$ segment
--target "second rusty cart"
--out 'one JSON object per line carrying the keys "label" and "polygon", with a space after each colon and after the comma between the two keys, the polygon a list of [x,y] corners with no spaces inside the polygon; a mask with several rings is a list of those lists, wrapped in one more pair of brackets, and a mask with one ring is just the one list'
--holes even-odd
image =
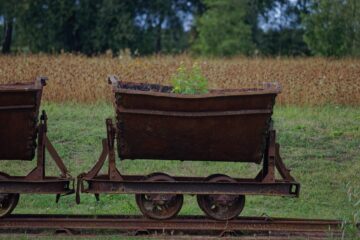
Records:
{"label": "second rusty cart", "polygon": [[[43,77],[39,77],[34,82],[30,83],[6,84],[0,85],[0,160],[6,160],[10,161],[19,160],[13,164],[18,164],[22,161],[29,161],[33,159],[35,155],[35,150],[37,149],[36,157],[37,161],[36,167],[29,173],[25,176],[11,176],[6,173],[4,169],[0,169],[0,217],[3,217],[11,213],[16,206],[18,202],[20,194],[55,194],[58,200],[61,195],[73,193],[73,179],[69,174],[62,160],[51,143],[47,136],[47,117],[45,111],[42,112],[39,124],[38,121],[39,111],[43,88],[47,79]],[[59,177],[45,175],[45,152],[46,148],[62,173]]]}

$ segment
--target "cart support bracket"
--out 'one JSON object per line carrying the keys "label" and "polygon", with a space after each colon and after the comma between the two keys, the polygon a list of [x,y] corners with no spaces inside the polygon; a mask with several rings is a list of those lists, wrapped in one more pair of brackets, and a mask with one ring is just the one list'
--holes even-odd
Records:
{"label": "cart support bracket", "polygon": [[45,158],[46,160],[45,150],[47,149],[50,155],[55,162],[57,166],[61,172],[61,177],[64,178],[71,177],[67,169],[62,160],[53,146],[47,136],[47,116],[44,110],[40,118],[41,121],[38,127],[38,137],[37,160],[37,165],[26,177],[27,180],[45,180]]}
{"label": "cart support bracket", "polygon": [[267,144],[267,150],[266,150],[263,162],[263,168],[258,174],[255,179],[265,183],[274,183],[275,181],[275,167],[283,179],[284,180],[288,182],[293,182],[296,180],[291,176],[289,168],[287,169],[280,155],[280,146],[276,141],[276,131],[274,130],[270,130],[269,136]]}
{"label": "cart support bracket", "polygon": [[[84,189],[84,185],[83,181],[84,178],[89,179],[93,179],[97,177],[105,162],[108,158],[108,173],[107,178],[111,181],[124,181],[123,177],[120,172],[116,166],[115,147],[115,138],[116,130],[113,124],[111,119],[106,119],[107,138],[102,140],[102,151],[98,160],[94,166],[89,172],[80,174],[78,177],[76,192],[76,201],[79,205],[80,201],[80,194]],[[95,197],[97,198],[100,196],[96,195]]]}

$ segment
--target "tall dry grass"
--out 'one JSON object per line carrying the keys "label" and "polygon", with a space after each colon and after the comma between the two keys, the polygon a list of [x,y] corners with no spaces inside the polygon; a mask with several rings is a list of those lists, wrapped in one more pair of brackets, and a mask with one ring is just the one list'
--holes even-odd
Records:
{"label": "tall dry grass", "polygon": [[194,59],[188,56],[156,56],[140,58],[125,57],[121,58],[112,58],[108,56],[93,57],[91,58],[79,55],[63,54],[59,55],[34,55],[0,56],[0,83],[21,82],[28,81],[39,75],[49,76],[49,83],[44,92],[44,98],[49,101],[60,102],[69,101],[87,103],[99,101],[111,101],[111,90],[106,81],[106,75],[115,74],[125,81],[143,82],[169,84],[171,76],[182,62],[186,65],[190,65],[196,61],[200,65],[212,88],[235,88],[250,87],[263,82],[272,82],[277,81],[281,83],[283,90],[278,99],[278,103],[283,104],[308,105],[320,105],[330,103],[335,104],[360,105],[360,60],[352,59],[333,60],[321,58],[305,58],[293,59],[281,58],[277,59],[249,58],[217,59]]}

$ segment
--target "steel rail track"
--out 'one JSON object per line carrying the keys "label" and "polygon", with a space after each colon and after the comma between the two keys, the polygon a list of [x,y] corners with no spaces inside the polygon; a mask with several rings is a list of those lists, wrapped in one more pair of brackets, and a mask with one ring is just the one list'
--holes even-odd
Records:
{"label": "steel rail track", "polygon": [[6,232],[14,230],[59,230],[63,229],[71,231],[72,230],[92,231],[97,230],[115,230],[123,232],[145,232],[150,233],[156,231],[162,233],[169,231],[181,231],[181,233],[186,233],[198,235],[209,235],[209,233],[215,234],[234,233],[252,234],[257,233],[270,235],[285,236],[295,235],[319,237],[338,236],[341,234],[341,221],[335,220],[306,219],[284,218],[256,217],[240,217],[230,221],[219,221],[213,220],[200,216],[184,216],[165,221],[153,220],[138,216],[102,215],[12,215],[6,218],[0,219],[0,232]]}

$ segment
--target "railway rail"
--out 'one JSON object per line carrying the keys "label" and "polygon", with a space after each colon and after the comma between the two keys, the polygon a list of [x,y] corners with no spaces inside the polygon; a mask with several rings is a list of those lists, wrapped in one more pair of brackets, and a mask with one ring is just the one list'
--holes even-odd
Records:
{"label": "railway rail", "polygon": [[313,239],[341,236],[342,232],[342,221],[334,220],[305,219],[285,218],[255,217],[241,217],[228,221],[218,221],[200,216],[181,216],[173,219],[161,221],[148,219],[140,216],[100,215],[37,215],[11,215],[0,220],[0,230],[1,234],[12,233],[17,230],[22,230],[28,233],[35,230],[47,230],[62,231],[66,233],[76,233],[80,235],[96,235],[99,230],[104,234],[104,230],[113,231],[130,234],[139,233],[145,233],[150,235],[159,234],[163,236],[167,234],[174,236],[186,234],[194,236],[219,236],[234,235],[251,236],[255,234],[260,237],[269,236],[285,237],[298,236],[302,236]]}

